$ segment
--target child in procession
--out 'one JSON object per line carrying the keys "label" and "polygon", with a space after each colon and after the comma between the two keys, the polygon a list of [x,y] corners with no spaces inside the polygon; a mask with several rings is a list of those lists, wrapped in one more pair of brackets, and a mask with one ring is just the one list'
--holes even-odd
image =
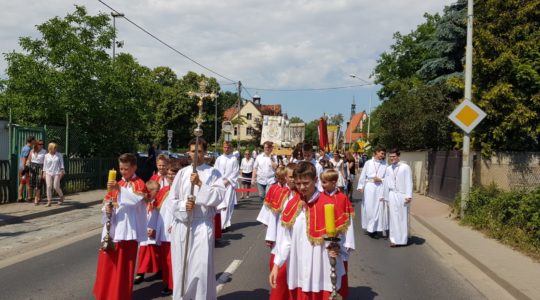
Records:
{"label": "child in procession", "polygon": [[[325,219],[325,204],[335,204],[329,197],[321,197],[321,193],[317,188],[317,170],[311,162],[300,162],[294,170],[295,185],[300,197],[293,197],[287,204],[282,212],[281,221],[283,236],[279,240],[277,246],[278,248],[274,258],[274,265],[269,277],[270,285],[276,289],[279,269],[282,265],[287,264],[287,282],[291,299],[328,299],[332,291],[332,284],[330,279],[331,271],[329,256],[336,257],[336,264],[335,268],[337,279],[336,286],[338,290],[341,286],[341,280],[345,272],[342,258],[339,254],[339,245],[332,244],[333,248],[327,249],[331,244],[323,239],[327,235]],[[343,239],[349,225],[349,215],[344,212],[338,204],[334,208],[334,222],[337,236]]]}
{"label": "child in procession", "polygon": [[[133,281],[135,270],[138,243],[147,239],[146,201],[148,193],[144,181],[135,175],[137,167],[137,159],[135,155],[130,153],[126,153],[119,156],[119,170],[122,177],[121,181],[110,180],[107,185],[109,191],[105,196],[102,210],[104,224],[107,219],[107,213],[111,214],[111,225],[109,233],[114,242],[114,249],[108,250],[99,249],[97,269],[93,293],[97,300],[120,300],[132,298]],[[106,235],[106,225],[103,226],[102,240]]]}
{"label": "child in procession", "polygon": [[134,280],[134,284],[139,284],[145,279],[145,273],[158,273],[161,269],[159,257],[160,252],[160,248],[156,241],[156,232],[158,213],[155,207],[156,196],[160,189],[160,185],[157,181],[149,180],[146,184],[149,196],[147,206],[147,239],[139,244],[138,266],[137,273]]}

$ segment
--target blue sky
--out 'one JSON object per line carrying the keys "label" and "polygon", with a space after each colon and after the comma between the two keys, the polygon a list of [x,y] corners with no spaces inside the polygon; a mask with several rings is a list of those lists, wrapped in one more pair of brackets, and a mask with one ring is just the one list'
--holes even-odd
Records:
{"label": "blue sky", "polygon": [[[273,1],[251,0],[200,0],[196,1],[144,0],[110,0],[105,2],[177,49],[200,63],[234,81],[240,80],[252,95],[256,93],[261,96],[263,104],[281,104],[283,113],[310,121],[319,117],[325,112],[329,114],[342,113],[348,120],[353,96],[356,100],[356,111],[368,110],[369,96],[373,96],[373,106],[377,106],[376,85],[345,89],[321,91],[287,92],[264,91],[260,89],[304,89],[348,86],[363,83],[347,76],[352,73],[363,79],[368,80],[381,53],[388,50],[393,41],[392,36],[394,32],[408,33],[424,21],[423,14],[442,12],[445,6],[455,2],[450,0],[387,0],[383,1],[361,0],[277,0]],[[0,0],[3,12],[0,21],[0,52],[4,53],[19,49],[17,40],[21,36],[37,36],[36,26],[55,16],[63,16],[72,11],[75,4],[86,6],[90,14],[111,13],[108,8],[96,0],[67,1],[63,0],[28,0],[16,1]],[[188,71],[213,75],[155,41],[125,20],[117,19],[118,39],[124,41],[124,47],[116,50],[130,52],[140,63],[149,67],[164,65],[171,67],[180,77]],[[5,61],[0,59],[0,76],[5,77]],[[222,85],[223,90],[235,90],[234,85]],[[230,81],[214,75],[221,82],[225,83]],[[250,98],[244,90],[243,98]]]}

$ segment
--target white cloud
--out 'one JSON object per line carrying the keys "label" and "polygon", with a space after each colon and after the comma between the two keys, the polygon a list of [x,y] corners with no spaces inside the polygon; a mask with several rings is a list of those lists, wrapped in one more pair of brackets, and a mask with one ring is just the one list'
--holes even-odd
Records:
{"label": "white cloud", "polygon": [[[367,80],[376,64],[377,57],[392,44],[392,34],[397,31],[408,33],[425,20],[422,14],[440,12],[453,0],[388,0],[384,1],[360,0],[277,0],[273,1],[237,0],[199,0],[195,1],[147,0],[108,0],[107,3],[179,50],[212,69],[235,80],[241,80],[246,86],[278,88],[295,88],[341,86],[358,83],[347,76],[352,72]],[[16,45],[20,36],[38,36],[35,26],[55,16],[63,17],[74,10],[74,4],[86,6],[91,14],[111,12],[96,0],[67,1],[63,0],[24,0],[18,1],[0,0],[3,12],[0,21],[0,52],[5,53],[20,48]],[[125,41],[125,47],[118,50],[130,52],[140,63],[150,67],[168,65],[178,72],[179,76],[190,70],[210,74],[152,39],[125,20],[117,19],[118,39]],[[0,67],[3,78],[6,65],[5,61],[1,60]]]}

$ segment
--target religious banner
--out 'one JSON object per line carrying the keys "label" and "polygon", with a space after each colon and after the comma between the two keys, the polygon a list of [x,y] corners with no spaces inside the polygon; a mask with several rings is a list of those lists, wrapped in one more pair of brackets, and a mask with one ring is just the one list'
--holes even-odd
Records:
{"label": "religious banner", "polygon": [[328,147],[330,151],[333,151],[337,149],[338,143],[338,134],[339,126],[337,125],[327,125],[327,132],[328,138],[327,136],[328,142]]}
{"label": "religious banner", "polygon": [[318,129],[319,135],[319,145],[320,149],[324,149],[327,150],[328,148],[329,143],[328,138],[328,132],[327,128],[326,121],[322,116],[319,121],[319,125]]}
{"label": "religious banner", "polygon": [[305,123],[291,123],[289,128],[290,132],[290,139],[291,147],[295,147],[298,144],[303,142],[305,137]]}

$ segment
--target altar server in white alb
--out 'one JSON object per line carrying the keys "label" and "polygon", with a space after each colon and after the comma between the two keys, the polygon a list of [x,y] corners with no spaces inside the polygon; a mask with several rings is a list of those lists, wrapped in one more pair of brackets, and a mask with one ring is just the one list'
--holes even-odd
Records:
{"label": "altar server in white alb", "polygon": [[357,188],[363,195],[361,218],[362,227],[370,237],[376,237],[376,233],[388,230],[388,224],[384,206],[384,202],[379,199],[382,194],[383,182],[386,177],[387,165],[385,160],[386,150],[379,146],[375,151],[373,158],[365,163],[360,176]]}
{"label": "altar server in white alb", "polygon": [[408,223],[410,203],[412,199],[413,185],[411,168],[406,164],[400,161],[400,152],[396,149],[392,149],[389,154],[391,165],[387,167],[387,172],[384,185],[383,199],[388,202],[390,220],[389,237],[391,243],[391,247],[398,245],[407,245],[408,239]]}
{"label": "altar server in white alb", "polygon": [[[223,200],[226,190],[220,172],[204,163],[203,158],[207,148],[207,143],[202,139],[198,138],[198,158],[196,172],[193,172],[193,166],[187,166],[178,172],[172,184],[169,195],[171,202],[171,211],[173,215],[171,238],[171,247],[173,278],[173,299],[216,299],[216,281],[214,269],[214,231],[213,220],[217,210],[222,209]],[[191,216],[191,232],[188,247],[186,280],[182,279],[183,273],[185,244],[190,214]],[[189,154],[194,162],[196,140],[192,139],[189,143]],[[188,201],[192,184],[194,188],[195,202]],[[183,284],[185,283],[184,298],[181,294]]]}
{"label": "altar server in white alb", "polygon": [[222,175],[224,185],[227,189],[223,200],[226,208],[221,211],[221,228],[225,229],[231,226],[231,221],[235,205],[237,201],[236,189],[238,185],[239,165],[237,157],[232,152],[232,143],[229,141],[224,141],[223,148],[224,153],[216,159],[214,166]]}

